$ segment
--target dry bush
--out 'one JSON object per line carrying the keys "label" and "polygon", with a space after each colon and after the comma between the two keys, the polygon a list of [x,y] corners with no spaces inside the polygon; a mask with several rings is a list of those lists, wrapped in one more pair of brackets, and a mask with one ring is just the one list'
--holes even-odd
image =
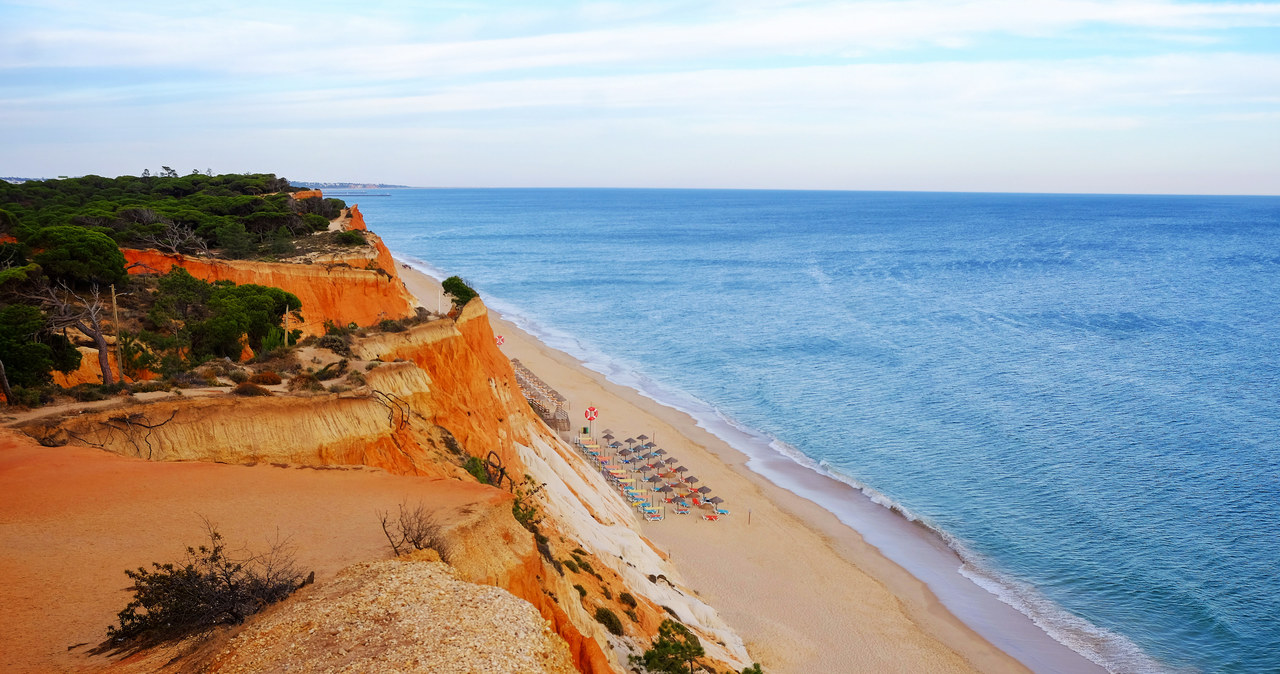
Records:
{"label": "dry bush", "polygon": [[261,385],[277,385],[282,383],[282,378],[278,373],[269,370],[265,370],[252,375],[249,379],[250,382]]}
{"label": "dry bush", "polygon": [[270,391],[256,384],[249,382],[243,382],[232,389],[231,393],[235,395],[250,397],[263,396],[269,396],[273,394]]}
{"label": "dry bush", "polygon": [[290,381],[288,387],[289,391],[303,391],[322,392],[325,390],[323,384],[311,373],[302,372],[294,376]]}
{"label": "dry bush", "polygon": [[186,561],[179,563],[152,563],[151,571],[143,567],[124,571],[132,581],[133,598],[118,615],[119,624],[108,627],[108,642],[103,647],[142,646],[195,633],[220,624],[238,624],[267,605],[285,599],[302,584],[302,574],[296,569],[289,541],[277,539],[266,552],[238,559],[228,555],[225,542],[215,526],[206,519],[205,524],[210,544],[187,548]]}
{"label": "dry bush", "polygon": [[382,528],[395,555],[399,556],[413,550],[433,549],[440,554],[442,560],[450,562],[450,547],[444,535],[444,525],[421,502],[411,509],[401,502],[398,506],[398,514],[394,519],[389,512],[383,511],[378,512]]}

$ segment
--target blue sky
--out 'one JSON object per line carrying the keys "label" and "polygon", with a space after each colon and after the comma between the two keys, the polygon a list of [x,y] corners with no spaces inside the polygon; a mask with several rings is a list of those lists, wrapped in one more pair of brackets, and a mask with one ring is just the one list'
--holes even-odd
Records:
{"label": "blue sky", "polygon": [[1280,2],[1188,2],[1165,0],[901,0],[865,2],[442,2],[101,2],[0,0],[0,175],[43,177],[92,173],[111,176],[158,169],[274,172],[292,179],[372,181],[427,186],[582,186],[1173,193],[1280,194]]}

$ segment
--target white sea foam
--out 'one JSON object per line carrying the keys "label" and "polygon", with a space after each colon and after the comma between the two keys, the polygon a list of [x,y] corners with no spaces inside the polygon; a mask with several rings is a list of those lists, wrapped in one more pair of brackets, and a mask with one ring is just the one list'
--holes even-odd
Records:
{"label": "white sea foam", "polygon": [[1033,586],[996,571],[962,546],[951,541],[952,546],[965,562],[960,570],[960,574],[1027,616],[1039,627],[1056,640],[1109,671],[1142,674],[1154,674],[1168,670],[1145,654],[1137,645],[1123,635],[1097,626],[1067,611],[1046,597]]}

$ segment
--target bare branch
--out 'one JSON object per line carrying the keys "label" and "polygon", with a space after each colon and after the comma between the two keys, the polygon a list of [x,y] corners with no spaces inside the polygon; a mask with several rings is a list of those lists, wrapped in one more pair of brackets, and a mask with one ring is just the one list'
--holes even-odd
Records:
{"label": "bare branch", "polygon": [[411,509],[402,503],[398,505],[399,515],[393,520],[389,512],[381,511],[377,512],[383,530],[393,551],[396,556],[409,552],[411,548],[415,550],[434,549],[440,554],[442,560],[449,562],[451,548],[444,534],[444,526],[421,502]]}
{"label": "bare branch", "polygon": [[88,295],[82,295],[62,281],[55,285],[45,285],[32,292],[24,293],[23,297],[38,303],[47,314],[50,326],[55,330],[74,327],[93,340],[99,355],[99,362],[104,385],[113,385],[114,379],[109,365],[107,344],[102,324],[108,308],[97,284],[93,284]]}
{"label": "bare branch", "polygon": [[170,222],[166,221],[166,228],[158,234],[151,234],[139,237],[143,243],[160,250],[176,255],[191,254],[209,256],[210,252],[206,241],[196,233],[194,229],[184,224]]}

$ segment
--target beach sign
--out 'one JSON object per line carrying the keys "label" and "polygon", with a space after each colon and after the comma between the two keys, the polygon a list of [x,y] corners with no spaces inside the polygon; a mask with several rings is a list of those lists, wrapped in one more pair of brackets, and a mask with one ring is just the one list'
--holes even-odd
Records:
{"label": "beach sign", "polygon": [[502,346],[505,342],[505,338],[501,335],[497,335],[495,338],[496,345],[498,346]]}
{"label": "beach sign", "polygon": [[598,418],[598,412],[597,408],[593,407],[587,407],[584,413],[585,418],[589,421],[592,421]]}

